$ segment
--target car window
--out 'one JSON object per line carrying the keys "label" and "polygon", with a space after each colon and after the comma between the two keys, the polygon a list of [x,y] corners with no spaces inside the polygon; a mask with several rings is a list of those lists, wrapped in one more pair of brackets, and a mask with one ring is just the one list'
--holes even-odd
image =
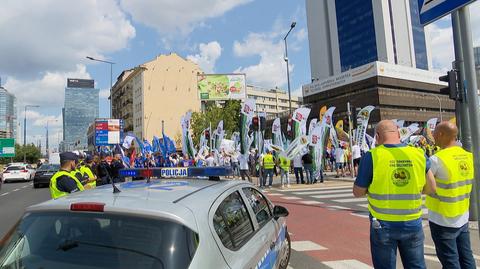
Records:
{"label": "car window", "polygon": [[270,207],[269,203],[266,199],[260,192],[255,189],[248,187],[244,188],[243,187],[243,191],[251,208],[252,208],[259,226],[261,227],[267,223],[272,217],[272,211]]}
{"label": "car window", "polygon": [[33,213],[25,216],[3,240],[0,245],[0,268],[94,268],[140,268],[161,269],[172,268],[187,269],[193,258],[199,243],[198,234],[183,225],[167,220],[146,218],[114,214],[62,213]]}
{"label": "car window", "polygon": [[225,247],[232,250],[236,250],[246,243],[254,231],[252,222],[246,207],[238,191],[236,191],[228,196],[219,206],[215,213],[213,221],[214,227],[217,234]]}
{"label": "car window", "polygon": [[17,166],[11,166],[7,168],[7,171],[18,171],[23,169],[23,167]]}

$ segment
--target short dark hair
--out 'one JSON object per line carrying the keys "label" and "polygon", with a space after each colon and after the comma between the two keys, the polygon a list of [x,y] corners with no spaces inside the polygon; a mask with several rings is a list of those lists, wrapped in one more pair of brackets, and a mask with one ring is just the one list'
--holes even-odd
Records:
{"label": "short dark hair", "polygon": [[60,162],[60,166],[63,167],[67,165],[67,163],[73,161],[71,160],[61,160]]}

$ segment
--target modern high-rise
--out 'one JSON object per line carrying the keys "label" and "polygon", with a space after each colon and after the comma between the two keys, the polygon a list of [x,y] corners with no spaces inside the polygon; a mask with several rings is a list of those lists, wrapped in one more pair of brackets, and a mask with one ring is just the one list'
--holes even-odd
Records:
{"label": "modern high-rise", "polygon": [[17,130],[17,118],[16,97],[1,86],[0,87],[0,138],[16,138]]}
{"label": "modern high-rise", "polygon": [[409,67],[427,70],[431,67],[429,52],[424,30],[419,21],[418,0],[306,0],[306,4],[312,81],[327,78],[366,64],[377,61]]}
{"label": "modern high-rise", "polygon": [[477,87],[479,87],[480,89],[480,47],[475,47],[474,50],[475,65],[477,80]]}
{"label": "modern high-rise", "polygon": [[89,126],[95,119],[99,117],[99,89],[94,88],[94,80],[76,79],[69,79],[67,81],[67,86],[65,89],[65,98],[64,107],[62,111],[63,117],[63,139],[62,150],[87,149],[87,130]]}

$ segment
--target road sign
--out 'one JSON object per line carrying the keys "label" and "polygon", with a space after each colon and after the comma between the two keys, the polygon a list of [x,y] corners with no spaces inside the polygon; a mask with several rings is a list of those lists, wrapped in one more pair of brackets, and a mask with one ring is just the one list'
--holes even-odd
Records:
{"label": "road sign", "polygon": [[15,157],[15,139],[11,138],[1,138],[0,141],[0,157]]}
{"label": "road sign", "polygon": [[420,17],[420,21],[423,26],[430,23],[468,4],[476,0],[418,0],[418,4]]}
{"label": "road sign", "polygon": [[121,139],[123,135],[123,119],[97,119],[95,122],[95,146],[105,146],[109,145],[120,144]]}

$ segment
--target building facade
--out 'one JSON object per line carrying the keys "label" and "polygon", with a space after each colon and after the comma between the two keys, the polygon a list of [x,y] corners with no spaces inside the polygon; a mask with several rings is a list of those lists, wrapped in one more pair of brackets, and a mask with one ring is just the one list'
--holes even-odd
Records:
{"label": "building facade", "polygon": [[312,81],[324,79],[372,62],[378,61],[426,70],[431,66],[427,41],[424,30],[419,21],[418,6],[417,0],[307,0],[306,5]]}
{"label": "building facade", "polygon": [[63,121],[63,141],[61,144],[61,150],[65,151],[77,149],[87,149],[87,138],[86,136],[88,127],[99,115],[99,89],[94,89],[94,80],[71,79],[67,79],[67,86],[65,89],[65,95],[64,108],[62,109]]}
{"label": "building facade", "polygon": [[4,88],[0,86],[0,138],[17,138],[17,115],[16,98],[13,94],[9,92]]}
{"label": "building facade", "polygon": [[479,87],[480,89],[480,47],[476,47],[474,48],[475,66],[477,78],[477,87]]}
{"label": "building facade", "polygon": [[[289,111],[289,98],[288,93],[284,90],[276,88],[270,89],[249,85],[247,85],[246,90],[247,98],[254,99],[256,100],[256,107],[259,112],[265,112],[268,119],[284,116],[284,113],[288,115]],[[301,106],[301,97],[291,95],[291,99],[292,111]]]}
{"label": "building facade", "polygon": [[125,132],[133,132],[137,137],[151,140],[154,135],[160,135],[162,131],[162,121],[164,122],[165,132],[169,136],[174,137],[181,134],[180,118],[188,111],[200,111],[201,105],[197,90],[197,74],[202,72],[198,65],[175,54],[175,52],[168,55],[159,55],[153,60],[121,73],[112,89],[111,96],[113,118],[123,119],[125,123]]}

